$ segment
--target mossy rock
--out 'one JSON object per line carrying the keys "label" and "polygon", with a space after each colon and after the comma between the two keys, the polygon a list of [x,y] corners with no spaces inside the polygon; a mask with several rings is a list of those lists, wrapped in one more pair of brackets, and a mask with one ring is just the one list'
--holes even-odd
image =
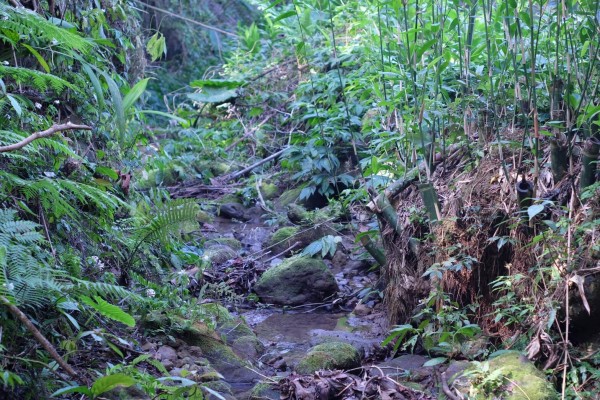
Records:
{"label": "mossy rock", "polygon": [[[285,252],[282,256],[288,256],[293,252],[299,252],[312,243],[327,235],[338,235],[337,231],[328,225],[326,224],[318,224],[313,227],[300,229],[297,227],[283,227],[276,231],[272,236],[269,242],[269,246],[274,254],[279,254]],[[284,252],[296,243],[299,243],[291,251]]]}
{"label": "mossy rock", "polygon": [[226,245],[215,245],[205,250],[204,255],[213,263],[217,264],[221,264],[229,260],[236,258],[238,255],[236,251]]}
{"label": "mossy rock", "polygon": [[234,250],[238,251],[242,249],[242,245],[240,241],[234,238],[228,237],[223,237],[221,238],[217,238],[209,240],[205,243],[205,248],[210,248],[217,245],[224,245],[229,247]]}
{"label": "mossy rock", "polygon": [[295,224],[307,224],[311,222],[311,213],[306,210],[305,208],[300,205],[294,204],[289,204],[287,212],[287,216],[290,221]]}
{"label": "mossy rock", "polygon": [[[231,400],[235,399],[233,394],[231,385],[224,381],[220,380],[216,380],[214,381],[206,382],[201,385],[207,387],[214,391],[218,393],[227,400]],[[216,400],[220,398],[206,391],[203,393],[206,393],[204,398],[211,400]]]}
{"label": "mossy rock", "polygon": [[278,253],[290,247],[294,243],[294,236],[298,233],[299,229],[296,227],[283,227],[274,232],[269,242],[269,247],[272,247],[274,252]]}
{"label": "mossy rock", "polygon": [[251,400],[263,400],[267,399],[272,400],[280,400],[280,392],[274,389],[279,386],[263,382],[260,382],[254,386],[250,393],[249,398]]}
{"label": "mossy rock", "polygon": [[360,366],[360,356],[357,350],[350,344],[342,342],[327,342],[311,348],[306,356],[302,358],[296,368],[297,372],[303,374],[311,374],[319,370],[328,370],[337,369],[346,370],[356,368]]}
{"label": "mossy rock", "polygon": [[200,210],[199,210],[196,215],[196,220],[201,223],[208,223],[212,221],[213,219],[213,217],[204,211]]}
{"label": "mossy rock", "polygon": [[172,186],[176,184],[180,179],[179,175],[173,168],[169,167],[163,170],[155,169],[146,172],[142,178],[136,182],[136,186],[140,189],[147,189],[160,186]]}
{"label": "mossy rock", "polygon": [[222,205],[222,204],[233,203],[237,203],[241,204],[243,203],[241,198],[235,194],[228,194],[223,196],[217,200],[217,204]]}
{"label": "mossy rock", "polygon": [[334,276],[325,264],[321,260],[303,257],[286,260],[282,264],[272,267],[264,272],[253,289],[263,302],[284,305],[299,305],[324,301],[336,293],[338,289]]}
{"label": "mossy rock", "polygon": [[297,201],[300,194],[302,190],[302,188],[294,188],[296,189],[291,189],[284,192],[283,192],[279,198],[279,202],[281,206],[287,206]]}
{"label": "mossy rock", "polygon": [[[536,368],[534,364],[528,360],[518,352],[511,351],[498,356],[489,360],[489,370],[484,374],[487,376],[499,372],[501,376],[506,377],[505,382],[502,386],[493,393],[488,395],[479,391],[474,398],[482,400],[501,398],[504,400],[557,400],[559,397],[552,384],[547,380],[542,372]],[[454,386],[458,388],[462,393],[467,394],[472,387],[471,381],[464,376],[459,376],[454,381]],[[467,377],[477,370],[475,366],[466,369],[465,373]]]}
{"label": "mossy rock", "polygon": [[276,184],[263,182],[260,186],[260,191],[262,196],[265,200],[269,200],[273,199],[278,196],[279,191],[279,188],[275,185]]}
{"label": "mossy rock", "polygon": [[264,346],[256,336],[252,333],[246,336],[242,336],[233,341],[231,345],[235,352],[241,355],[246,359],[256,359],[262,355],[265,349]]}

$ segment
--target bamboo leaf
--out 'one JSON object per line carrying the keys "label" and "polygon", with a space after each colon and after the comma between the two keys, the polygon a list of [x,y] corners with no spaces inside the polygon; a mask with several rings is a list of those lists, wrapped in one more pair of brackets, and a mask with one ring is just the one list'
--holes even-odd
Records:
{"label": "bamboo leaf", "polygon": [[91,388],[91,392],[93,396],[98,396],[111,390],[117,387],[128,387],[136,384],[135,379],[127,375],[123,374],[114,374],[110,375],[104,376],[95,381]]}
{"label": "bamboo leaf", "polygon": [[145,78],[136,83],[127,94],[123,99],[123,109],[126,114],[133,105],[140,97],[146,89],[147,84],[150,78]]}

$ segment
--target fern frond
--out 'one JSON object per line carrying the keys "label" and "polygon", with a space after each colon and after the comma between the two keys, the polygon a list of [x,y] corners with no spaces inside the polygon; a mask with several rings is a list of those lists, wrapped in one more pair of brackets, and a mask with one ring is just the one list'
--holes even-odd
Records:
{"label": "fern frond", "polygon": [[58,93],[62,92],[66,87],[74,90],[79,90],[76,86],[65,80],[54,75],[27,68],[4,66],[0,65],[0,77],[10,77],[18,84],[28,86],[42,92],[52,89]]}
{"label": "fern frond", "polygon": [[159,209],[154,217],[148,222],[147,226],[139,230],[136,235],[139,242],[158,241],[164,244],[168,244],[169,236],[183,229],[197,229],[198,225],[196,218],[199,211],[199,205],[192,199],[177,199],[169,202]]}
{"label": "fern frond", "polygon": [[38,14],[30,10],[23,8],[15,8],[4,4],[0,4],[0,18],[2,22],[3,33],[8,36],[12,37],[11,31],[30,41],[34,40],[45,45],[48,44],[59,46],[68,51],[77,50],[83,53],[89,53],[95,46],[93,42],[69,30],[55,25],[51,22],[43,18]]}
{"label": "fern frond", "polygon": [[72,286],[71,290],[76,294],[93,295],[98,295],[107,298],[130,298],[137,301],[144,301],[145,299],[141,296],[126,289],[120,286],[99,282],[94,282],[86,280],[74,278],[69,278],[72,282]]}

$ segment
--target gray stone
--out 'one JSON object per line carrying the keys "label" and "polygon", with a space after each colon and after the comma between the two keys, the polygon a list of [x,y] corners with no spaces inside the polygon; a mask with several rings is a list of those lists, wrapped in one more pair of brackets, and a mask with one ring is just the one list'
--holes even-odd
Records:
{"label": "gray stone", "polygon": [[164,345],[166,346],[161,346],[156,352],[154,357],[158,360],[164,363],[164,361],[169,361],[173,362],[177,359],[177,355],[176,350],[169,346]]}
{"label": "gray stone", "polygon": [[223,217],[232,219],[236,219],[244,221],[246,220],[244,207],[238,203],[227,203],[220,206],[219,211],[219,215]]}

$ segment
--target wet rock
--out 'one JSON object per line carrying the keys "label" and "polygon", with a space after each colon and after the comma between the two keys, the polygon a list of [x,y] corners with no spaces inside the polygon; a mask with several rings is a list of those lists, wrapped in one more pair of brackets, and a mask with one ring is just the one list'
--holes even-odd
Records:
{"label": "wet rock", "polygon": [[233,250],[238,251],[242,249],[242,243],[238,240],[232,237],[219,237],[221,238],[217,238],[206,241],[205,246],[205,248],[209,248],[215,246],[223,245],[227,246]]}
{"label": "wet rock", "polygon": [[264,351],[264,347],[255,335],[251,335],[243,336],[235,340],[232,344],[233,349],[239,354],[240,354],[246,359],[257,359]]}
{"label": "wet rock", "polygon": [[299,230],[298,228],[294,227],[284,227],[277,230],[272,236],[269,242],[269,245],[272,249],[273,253],[278,254],[284,251],[292,246],[296,242],[295,237]]}
{"label": "wet rock", "polygon": [[360,367],[360,356],[358,352],[352,345],[341,342],[328,342],[316,346],[310,349],[308,353],[298,364],[296,368],[297,372],[303,374],[310,374],[323,369],[340,369],[345,370]]}
{"label": "wet rock", "polygon": [[365,316],[371,313],[372,312],[372,308],[367,306],[363,303],[358,303],[355,307],[353,311],[353,314],[357,316]]}
{"label": "wet rock", "polygon": [[[454,386],[462,393],[466,394],[470,391],[477,390],[477,385],[473,386],[472,382],[483,377],[498,373],[502,376],[509,378],[504,380],[504,384],[492,393],[492,397],[507,400],[518,400],[522,399],[537,400],[554,400],[559,398],[558,394],[551,383],[547,381],[543,373],[536,368],[534,364],[529,361],[518,352],[511,351],[489,360],[489,370],[478,373],[481,370],[480,363],[472,363],[471,367],[466,369],[464,373],[453,381]],[[484,393],[479,393],[479,396],[484,396]]]}
{"label": "wet rock", "polygon": [[287,261],[277,266],[269,268],[261,277],[253,289],[263,302],[284,305],[300,305],[310,303],[321,302],[336,293],[338,288],[334,277],[325,264],[320,260],[308,258],[296,258]]}
{"label": "wet rock", "polygon": [[[380,367],[392,378],[406,378],[412,381],[421,381],[433,375],[433,367],[426,367],[422,366],[430,359],[424,356],[413,354],[405,354],[377,365]],[[371,372],[376,373],[376,370]]]}
{"label": "wet rock", "polygon": [[277,386],[267,383],[260,382],[254,386],[249,395],[249,400],[280,400],[280,394],[278,390],[276,390]]}
{"label": "wet rock", "polygon": [[177,361],[177,352],[172,347],[168,346],[164,345],[166,346],[161,346],[156,352],[154,356],[156,359],[164,363],[166,361],[170,361],[172,364],[176,359]]}
{"label": "wet rock", "polygon": [[244,221],[246,220],[245,213],[245,208],[241,204],[232,202],[230,203],[226,203],[221,205],[218,212],[220,216],[231,219],[235,219],[239,220]]}
{"label": "wet rock", "polygon": [[217,381],[206,382],[203,386],[208,387],[218,393],[222,397],[220,398],[208,392],[205,398],[211,400],[215,400],[224,398],[226,400],[236,400],[236,397],[233,396],[232,389],[231,385],[224,381],[221,380]]}
{"label": "wet rock", "polygon": [[205,256],[213,263],[217,264],[221,264],[227,261],[235,258],[238,256],[237,252],[228,246],[224,245],[214,245],[208,248],[207,248],[205,252]]}
{"label": "wet rock", "polygon": [[308,221],[310,216],[309,212],[301,206],[296,204],[290,204],[288,207],[287,216],[290,221],[294,224],[300,224],[304,223]]}

